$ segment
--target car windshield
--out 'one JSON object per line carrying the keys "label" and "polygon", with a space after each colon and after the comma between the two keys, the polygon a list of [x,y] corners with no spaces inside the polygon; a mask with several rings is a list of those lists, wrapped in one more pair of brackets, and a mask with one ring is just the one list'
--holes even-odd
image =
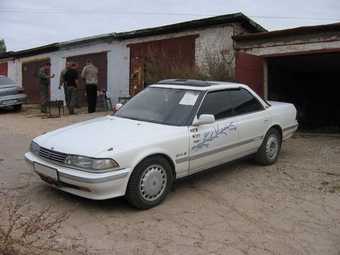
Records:
{"label": "car windshield", "polygon": [[148,87],[134,97],[119,109],[113,116],[119,117],[162,124],[177,126],[186,126],[190,124],[198,106],[198,103],[203,94],[198,91],[192,90],[174,89],[166,88]]}
{"label": "car windshield", "polygon": [[0,86],[4,85],[15,84],[12,80],[7,77],[0,77]]}

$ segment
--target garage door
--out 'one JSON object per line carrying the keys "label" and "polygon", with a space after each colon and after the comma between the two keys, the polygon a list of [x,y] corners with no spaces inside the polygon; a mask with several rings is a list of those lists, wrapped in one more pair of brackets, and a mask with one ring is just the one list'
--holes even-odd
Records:
{"label": "garage door", "polygon": [[3,63],[0,63],[0,75],[4,75],[7,76],[8,74],[8,66],[7,62]]}
{"label": "garage door", "polygon": [[[78,68],[79,78],[81,73],[87,59],[91,59],[93,63],[98,69],[98,90],[107,89],[108,85],[107,84],[107,52],[102,52],[98,53],[95,53],[91,54],[81,55],[69,57],[68,56],[67,61],[72,62],[77,62],[78,64]],[[82,78],[79,81],[80,87],[79,85],[78,98],[79,103],[81,107],[87,106],[87,100],[85,92],[86,90],[85,86],[86,86]]]}
{"label": "garage door", "polygon": [[50,59],[42,59],[42,60],[23,63],[22,65],[23,85],[25,89],[25,93],[27,94],[27,103],[35,104],[40,103],[39,79],[39,70],[46,64],[44,63],[50,62]]}
{"label": "garage door", "polygon": [[236,63],[235,76],[236,82],[243,83],[249,86],[256,92],[263,97],[264,93],[263,78],[263,58],[261,57],[249,54],[237,52],[236,57]]}
{"label": "garage door", "polygon": [[199,35],[192,35],[188,36],[174,38],[140,43],[134,44],[129,44],[128,47],[130,47],[130,76],[135,78],[130,80],[129,91],[130,95],[134,96],[147,86],[148,84],[145,83],[144,77],[146,76],[144,64],[145,58],[157,52],[166,52],[167,54],[175,56],[181,54],[186,61],[190,64],[193,65],[195,61],[195,40]]}

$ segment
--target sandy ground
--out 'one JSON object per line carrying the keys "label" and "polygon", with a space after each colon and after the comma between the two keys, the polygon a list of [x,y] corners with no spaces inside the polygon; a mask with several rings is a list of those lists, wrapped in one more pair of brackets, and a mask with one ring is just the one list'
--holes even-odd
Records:
{"label": "sandy ground", "polygon": [[[0,110],[0,183],[2,204],[6,203],[11,195],[21,194],[26,202],[22,213],[28,216],[51,205],[51,218],[63,212],[69,213],[58,229],[39,232],[41,240],[50,250],[44,250],[43,254],[169,254],[195,255],[199,254],[254,255],[302,254],[340,255],[340,136],[315,135],[296,133],[294,137],[283,143],[281,154],[277,163],[267,167],[260,166],[250,159],[215,169],[200,175],[178,182],[175,189],[160,206],[146,211],[140,211],[133,208],[122,198],[100,201],[92,201],[62,192],[50,187],[36,177],[31,175],[31,170],[24,160],[24,154],[28,149],[31,139],[41,134],[65,125],[109,114],[111,112],[99,112],[87,115],[85,108],[77,109],[79,114],[72,116],[66,114],[58,118],[48,118],[35,108],[25,106],[21,112],[15,112],[8,110]],[[1,210],[1,224],[5,226],[7,217],[6,210]],[[23,249],[24,254],[28,254],[34,250]]]}

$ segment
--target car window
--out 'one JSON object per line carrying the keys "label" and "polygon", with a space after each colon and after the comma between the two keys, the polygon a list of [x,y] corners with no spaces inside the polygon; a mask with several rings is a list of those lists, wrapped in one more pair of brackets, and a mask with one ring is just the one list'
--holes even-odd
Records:
{"label": "car window", "polygon": [[113,116],[119,117],[169,125],[182,126],[187,126],[191,122],[196,111],[198,102],[200,101],[201,95],[200,91],[178,89],[158,88],[148,87],[134,97],[119,109]]}
{"label": "car window", "polygon": [[229,91],[233,106],[234,107],[235,115],[239,115],[253,112],[263,110],[263,107],[255,97],[245,89],[239,89],[235,90],[231,90]]}
{"label": "car window", "polygon": [[3,85],[15,84],[12,80],[7,77],[0,77],[0,86]]}
{"label": "car window", "polygon": [[232,105],[228,91],[213,91],[215,92],[211,92],[207,93],[198,112],[198,117],[202,114],[212,114],[214,115],[216,120],[226,118],[232,116],[233,116]]}

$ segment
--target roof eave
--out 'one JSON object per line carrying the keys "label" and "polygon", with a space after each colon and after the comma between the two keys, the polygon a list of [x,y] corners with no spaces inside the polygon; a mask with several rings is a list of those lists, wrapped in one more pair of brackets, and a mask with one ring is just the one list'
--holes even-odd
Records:
{"label": "roof eave", "polygon": [[223,15],[201,19],[178,23],[159,27],[137,30],[126,32],[117,33],[115,36],[116,39],[120,40],[137,38],[170,33],[176,33],[191,29],[195,29],[200,28],[226,24],[233,23],[240,23],[242,27],[253,33],[265,32],[267,30],[243,14],[241,13],[235,13],[233,14]]}
{"label": "roof eave", "polygon": [[284,36],[297,35],[301,35],[305,34],[325,32],[334,31],[340,31],[340,23],[335,23],[331,24],[322,25],[314,26],[306,26],[295,28],[290,29],[278,30],[268,32],[264,32],[253,34],[244,34],[232,36],[232,39],[237,42],[256,40],[270,39]]}
{"label": "roof eave", "polygon": [[56,51],[59,49],[58,43],[55,43],[51,44],[39,47],[29,49],[20,51],[13,52],[13,51],[6,52],[2,54],[0,54],[0,59],[3,59],[15,57],[16,58],[20,57],[24,57],[35,56],[33,55],[48,53]]}

